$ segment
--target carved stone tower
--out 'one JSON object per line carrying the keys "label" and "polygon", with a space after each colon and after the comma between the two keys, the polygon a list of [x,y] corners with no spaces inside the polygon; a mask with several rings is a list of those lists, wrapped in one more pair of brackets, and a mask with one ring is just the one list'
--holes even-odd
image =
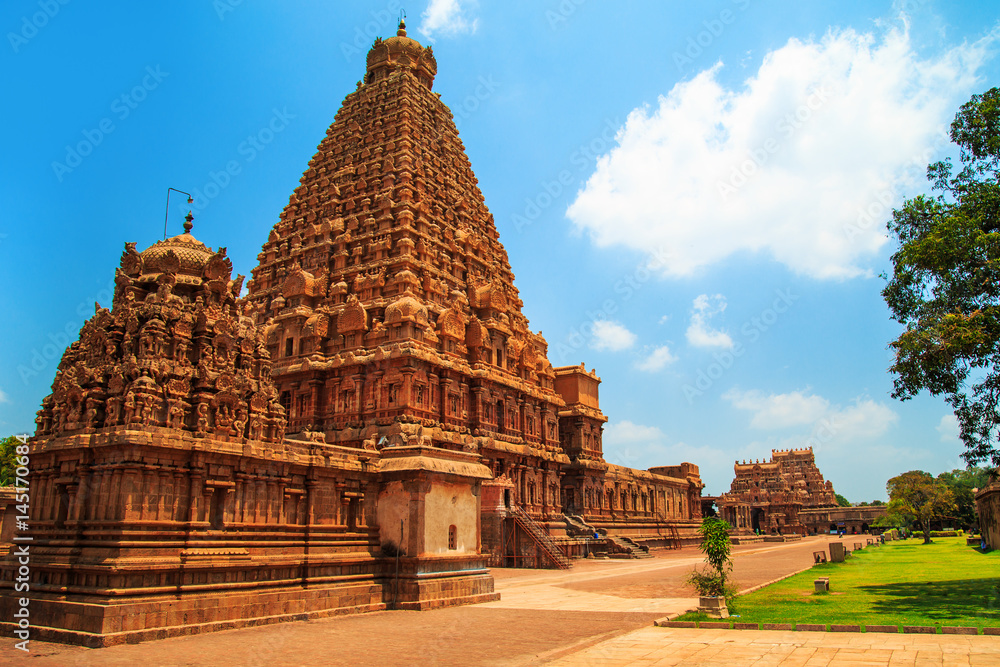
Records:
{"label": "carved stone tower", "polygon": [[454,125],[451,112],[431,90],[437,67],[431,49],[407,37],[402,23],[396,36],[376,41],[368,55],[365,82],[348,95],[261,252],[249,286],[249,298],[265,331],[281,401],[288,413],[289,433],[321,433],[325,441],[345,446],[375,448],[412,442],[481,453],[496,475],[517,476],[518,500],[537,516],[559,511],[558,464],[569,462],[559,444],[559,412],[565,404],[554,388],[555,376],[544,339],[528,327],[509,262]]}

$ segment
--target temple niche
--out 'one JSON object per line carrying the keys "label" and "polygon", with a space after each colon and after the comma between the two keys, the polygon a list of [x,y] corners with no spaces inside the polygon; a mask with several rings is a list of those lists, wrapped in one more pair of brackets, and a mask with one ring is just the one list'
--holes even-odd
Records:
{"label": "temple niche", "polygon": [[[395,37],[375,40],[358,90],[349,93],[260,251],[245,297],[224,249],[214,250],[192,237],[190,215],[182,233],[141,251],[126,243],[110,309],[99,306],[63,357],[31,442],[32,636],[95,645],[385,608],[421,609],[497,599],[488,565],[564,567],[587,546],[626,556],[696,541],[702,480],[691,462],[636,471],[604,460],[598,374],[582,365],[553,368],[545,339],[529,327],[506,253],[448,109],[431,89],[438,68],[432,50],[409,38],[402,23]],[[12,582],[17,563],[8,555],[2,565],[3,581]],[[10,595],[0,598],[0,616],[11,619]]]}
{"label": "temple niche", "polygon": [[802,534],[815,530],[812,519],[807,520],[808,510],[837,507],[836,496],[831,482],[825,480],[815,463],[812,447],[803,449],[772,450],[771,461],[736,462],[734,466],[735,476],[729,492],[722,495],[716,501],[721,517],[730,523],[738,534],[760,533],[773,535]]}

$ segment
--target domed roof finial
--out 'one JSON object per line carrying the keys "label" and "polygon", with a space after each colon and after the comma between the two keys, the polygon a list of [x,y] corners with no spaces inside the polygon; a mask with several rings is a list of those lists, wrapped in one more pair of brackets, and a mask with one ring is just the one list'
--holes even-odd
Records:
{"label": "domed roof finial", "polygon": [[401,37],[406,37],[405,15],[401,19],[398,26],[397,35]]}
{"label": "domed roof finial", "polygon": [[189,210],[184,222],[183,226],[185,234],[189,234],[193,226],[192,219],[193,221],[193,213]]}

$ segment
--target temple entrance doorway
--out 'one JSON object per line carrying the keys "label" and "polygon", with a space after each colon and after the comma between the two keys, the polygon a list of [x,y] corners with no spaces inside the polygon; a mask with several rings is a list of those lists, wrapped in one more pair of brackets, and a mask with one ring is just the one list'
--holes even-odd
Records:
{"label": "temple entrance doorway", "polygon": [[751,512],[751,527],[755,533],[763,530],[765,514],[764,510],[760,508],[753,508]]}

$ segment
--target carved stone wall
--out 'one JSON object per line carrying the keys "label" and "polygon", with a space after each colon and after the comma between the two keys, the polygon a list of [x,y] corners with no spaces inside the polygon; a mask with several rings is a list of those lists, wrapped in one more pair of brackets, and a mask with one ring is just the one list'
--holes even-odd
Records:
{"label": "carved stone wall", "polygon": [[83,326],[79,339],[70,346],[60,360],[51,395],[45,399],[36,419],[38,437],[91,432],[97,429],[122,425],[132,428],[164,427],[227,440],[281,443],[284,434],[285,416],[270,378],[271,366],[263,334],[238,298],[244,278],[231,279],[231,263],[224,248],[214,253],[187,232],[137,253],[134,243],[127,243],[118,272],[112,310],[96,306],[95,313]]}
{"label": "carved stone wall", "polygon": [[759,530],[766,533],[806,533],[807,527],[798,514],[804,509],[833,507],[837,505],[832,483],[825,480],[816,465],[812,449],[772,450],[771,461],[736,462],[734,466],[735,476],[729,492],[720,496],[717,502],[721,516],[740,532]]}

